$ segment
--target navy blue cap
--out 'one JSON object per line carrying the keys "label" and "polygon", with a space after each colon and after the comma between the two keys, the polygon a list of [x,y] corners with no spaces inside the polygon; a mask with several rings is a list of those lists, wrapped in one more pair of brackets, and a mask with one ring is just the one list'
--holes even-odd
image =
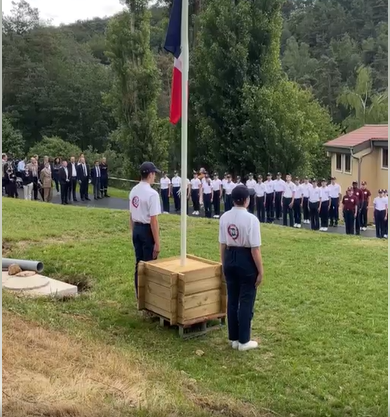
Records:
{"label": "navy blue cap", "polygon": [[145,162],[140,166],[140,170],[141,174],[156,173],[160,173],[160,170],[151,162]]}
{"label": "navy blue cap", "polygon": [[248,188],[244,185],[240,185],[238,186],[237,186],[233,189],[231,194],[232,196],[232,200],[237,203],[242,203],[250,196]]}

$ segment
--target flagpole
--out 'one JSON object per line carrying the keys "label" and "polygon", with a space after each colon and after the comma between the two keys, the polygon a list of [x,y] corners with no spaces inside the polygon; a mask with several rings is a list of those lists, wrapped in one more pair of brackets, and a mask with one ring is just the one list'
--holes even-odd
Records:
{"label": "flagpole", "polygon": [[186,265],[187,227],[187,178],[188,180],[187,171],[188,139],[188,89],[189,53],[188,30],[188,0],[182,0],[181,29],[181,41],[182,79],[182,98],[181,103],[182,107],[181,116],[181,243],[180,247],[181,261],[181,266]]}

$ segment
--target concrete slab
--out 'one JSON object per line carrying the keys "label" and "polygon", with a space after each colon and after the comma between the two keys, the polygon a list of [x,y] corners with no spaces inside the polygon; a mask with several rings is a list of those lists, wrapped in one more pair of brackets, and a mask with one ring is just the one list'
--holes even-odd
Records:
{"label": "concrete slab", "polygon": [[61,297],[66,296],[73,296],[77,295],[77,286],[69,284],[38,274],[28,277],[22,277],[10,276],[7,271],[2,271],[2,287],[9,290],[23,293],[24,295],[37,296],[57,296]]}

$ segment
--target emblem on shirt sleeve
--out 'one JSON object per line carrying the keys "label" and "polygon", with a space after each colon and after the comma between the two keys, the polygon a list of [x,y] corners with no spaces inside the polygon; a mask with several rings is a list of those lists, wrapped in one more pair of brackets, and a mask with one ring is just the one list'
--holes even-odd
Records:
{"label": "emblem on shirt sleeve", "polygon": [[138,196],[134,196],[132,200],[132,205],[136,208],[138,208],[139,204],[139,198]]}
{"label": "emblem on shirt sleeve", "polygon": [[230,237],[234,240],[236,240],[239,236],[239,230],[236,225],[232,224],[230,225],[229,225],[227,230]]}

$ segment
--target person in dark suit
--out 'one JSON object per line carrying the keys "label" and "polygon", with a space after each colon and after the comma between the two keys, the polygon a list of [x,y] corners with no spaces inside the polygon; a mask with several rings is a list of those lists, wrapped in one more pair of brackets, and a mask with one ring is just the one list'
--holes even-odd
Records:
{"label": "person in dark suit", "polygon": [[96,200],[102,198],[103,198],[103,191],[101,194],[101,171],[99,161],[95,161],[95,165],[94,166],[91,170],[91,179],[93,186],[94,199]]}
{"label": "person in dark suit", "polygon": [[72,156],[69,163],[67,167],[69,175],[70,181],[68,192],[68,198],[69,202],[73,197],[73,201],[76,202],[78,201],[76,197],[76,187],[78,179],[77,170],[77,163],[75,162],[75,158],[76,157]]}
{"label": "person in dark suit", "polygon": [[105,156],[101,160],[100,166],[101,176],[101,181],[100,185],[101,189],[101,197],[109,197],[108,193],[107,195],[108,181],[108,167]]}
{"label": "person in dark suit", "polygon": [[79,162],[81,162],[77,166],[77,176],[80,186],[80,197],[82,201],[86,201],[84,200],[91,201],[88,197],[88,187],[90,176],[90,171],[84,157],[81,157]]}
{"label": "person in dark suit", "polygon": [[61,195],[61,203],[64,205],[70,204],[68,202],[68,190],[70,182],[70,180],[67,161],[64,160],[58,174],[59,176]]}

